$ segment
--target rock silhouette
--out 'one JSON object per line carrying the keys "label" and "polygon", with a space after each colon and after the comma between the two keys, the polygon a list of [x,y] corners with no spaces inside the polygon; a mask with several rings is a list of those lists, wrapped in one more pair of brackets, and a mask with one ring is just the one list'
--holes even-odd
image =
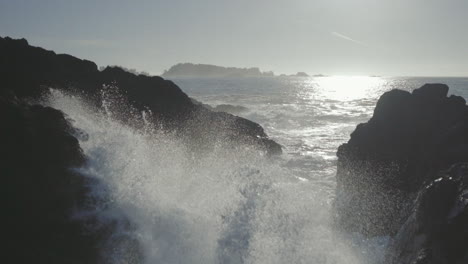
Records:
{"label": "rock silhouette", "polygon": [[[113,236],[115,230],[132,230],[133,226],[125,215],[116,208],[112,208],[112,214],[119,215],[104,222],[98,218],[96,210],[107,210],[106,196],[98,198],[90,195],[90,187],[103,185],[99,180],[79,174],[76,169],[85,165],[86,161],[77,139],[86,135],[72,127],[62,112],[52,108],[34,104],[53,88],[63,91],[84,94],[99,109],[105,97],[102,91],[109,87],[118,87],[119,93],[128,108],[152,112],[152,121],[178,134],[192,145],[194,151],[209,150],[214,141],[228,142],[239,142],[238,147],[255,146],[267,154],[281,153],[281,146],[268,138],[261,126],[248,120],[225,113],[211,111],[195,103],[172,82],[156,76],[135,75],[117,67],[108,67],[101,72],[93,62],[31,46],[24,39],[16,40],[7,37],[0,39],[0,119],[2,126],[0,133],[1,146],[0,151],[0,171],[4,180],[2,187],[6,242],[4,261],[10,263],[106,263],[112,260],[102,254],[111,250],[114,256],[119,245],[125,245],[125,252],[118,261],[142,263],[141,249],[136,239],[126,235]],[[123,121],[126,116],[119,116]],[[84,215],[77,212],[88,212]]]}
{"label": "rock silhouette", "polygon": [[[362,233],[368,236],[397,235],[397,243],[400,247],[416,240],[418,235],[423,235],[426,240],[425,245],[456,244],[461,247],[456,241],[466,241],[468,222],[456,225],[463,239],[458,235],[447,235],[442,241],[439,233],[434,232],[434,227],[426,227],[427,222],[448,218],[448,210],[453,207],[456,191],[451,193],[450,189],[462,188],[462,192],[468,192],[465,181],[456,182],[444,179],[441,183],[437,181],[452,165],[461,162],[468,162],[468,107],[462,97],[452,95],[447,98],[448,86],[441,84],[427,84],[411,93],[399,90],[392,90],[382,95],[378,101],[373,116],[368,122],[357,126],[349,141],[338,148],[337,189],[337,197],[335,203],[337,214],[337,225],[348,231]],[[431,262],[410,262],[417,259],[417,252],[392,254],[401,257],[392,258],[393,263],[456,263],[465,257],[468,247],[453,253],[447,247],[417,246],[415,248],[431,252],[432,256],[445,255],[444,262],[437,262],[437,258],[424,257]],[[454,227],[447,222],[438,226],[443,230],[447,230]],[[466,220],[466,196],[465,205],[460,207],[462,218]],[[404,225],[418,226],[417,231],[410,232],[404,227]],[[451,188],[445,186],[446,181],[450,183]],[[426,190],[431,182],[433,187]],[[415,210],[419,216],[414,218]]]}
{"label": "rock silhouette", "polygon": [[92,201],[88,194],[90,186],[99,184],[96,179],[87,178],[72,169],[84,165],[85,160],[77,139],[73,135],[76,131],[72,128],[61,112],[52,108],[35,105],[28,105],[13,97],[2,96],[0,100],[0,119],[4,127],[0,132],[1,145],[0,152],[0,168],[3,178],[2,191],[5,214],[3,220],[5,224],[4,239],[8,242],[4,247],[6,262],[15,263],[103,263],[104,258],[101,254],[110,242],[109,237],[118,223],[108,223],[108,225],[98,225],[95,216],[80,217],[76,215],[77,211],[92,210],[98,201]]}
{"label": "rock silhouette", "polygon": [[225,67],[207,64],[180,63],[175,65],[174,65],[163,73],[162,76],[166,78],[181,77],[208,77],[212,78],[225,77],[263,77],[267,76],[269,77],[274,76],[274,73],[270,71],[266,72],[262,72],[258,67],[247,68]]}
{"label": "rock silhouette", "polygon": [[281,146],[268,138],[262,127],[255,123],[240,117],[229,114],[210,111],[201,105],[193,103],[191,99],[177,86],[172,82],[156,76],[136,75],[117,67],[108,67],[99,72],[97,65],[91,61],[83,60],[64,54],[59,54],[37,47],[30,46],[25,39],[15,40],[7,37],[0,39],[0,71],[2,75],[1,93],[9,91],[19,98],[37,98],[50,87],[67,91],[78,91],[85,94],[99,104],[102,100],[101,91],[104,85],[115,85],[119,90],[129,105],[139,111],[150,110],[153,114],[154,122],[162,125],[168,129],[177,131],[183,138],[187,138],[187,142],[204,142],[202,147],[206,147],[209,142],[233,142],[256,146],[269,154],[276,154],[281,153]]}
{"label": "rock silhouette", "polygon": [[461,163],[453,165],[447,172],[442,173],[441,177],[433,181],[420,190],[414,204],[414,209],[406,221],[400,229],[389,247],[385,262],[391,264],[409,263],[420,264],[425,263],[430,264],[434,263],[459,264],[467,263],[468,259],[468,183],[468,163]]}

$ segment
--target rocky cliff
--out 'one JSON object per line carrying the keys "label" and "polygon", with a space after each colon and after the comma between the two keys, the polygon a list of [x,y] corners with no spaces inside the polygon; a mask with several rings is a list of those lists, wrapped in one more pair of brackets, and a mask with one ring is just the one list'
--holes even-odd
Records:
{"label": "rocky cliff", "polygon": [[[105,263],[105,248],[116,246],[110,237],[114,230],[120,223],[110,222],[106,225],[98,225],[97,215],[93,213],[98,206],[105,210],[102,204],[89,195],[90,187],[100,184],[97,180],[85,177],[73,169],[84,165],[85,159],[75,135],[78,132],[73,129],[60,111],[48,107],[24,104],[15,97],[3,96],[0,100],[0,119],[3,126],[0,132],[1,147],[0,152],[0,170],[3,181],[2,188],[3,220],[4,226],[3,239],[7,242],[4,246],[4,261],[14,263]],[[130,237],[122,238],[118,243],[125,241],[135,243]],[[79,215],[78,212],[91,212],[86,215]]]}
{"label": "rocky cliff", "polygon": [[[4,249],[4,263],[105,263],[112,260],[105,253],[111,251],[113,256],[122,244],[125,250],[119,258],[120,262],[142,262],[139,244],[130,234],[133,226],[118,209],[112,208],[112,215],[119,215],[114,218],[99,219],[99,212],[107,210],[105,187],[101,189],[98,197],[91,195],[91,188],[102,185],[98,180],[80,174],[77,169],[87,163],[76,137],[85,136],[73,127],[62,112],[52,108],[36,105],[37,101],[52,88],[67,92],[77,92],[84,95],[98,108],[103,107],[103,87],[118,87],[119,93],[128,108],[152,112],[151,121],[164,129],[178,134],[197,151],[208,150],[217,143],[237,142],[237,147],[252,146],[268,154],[281,153],[281,147],[267,137],[261,126],[248,120],[225,113],[213,112],[195,103],[172,82],[161,78],[133,74],[116,67],[109,67],[102,71],[92,62],[30,46],[26,40],[14,40],[10,38],[0,38],[0,121],[2,125],[0,132],[0,172],[3,177],[2,192],[2,202],[5,213],[3,217],[5,225],[4,239],[7,243]],[[116,229],[127,235],[113,237]]]}
{"label": "rocky cliff", "polygon": [[440,177],[425,185],[419,192],[412,204],[412,210],[409,216],[397,233],[388,248],[386,258],[386,264],[403,264],[407,263],[416,264],[461,264],[468,263],[468,163],[459,163],[452,166],[449,170],[440,172]]}
{"label": "rocky cliff", "polygon": [[[337,196],[335,203],[337,211],[337,224],[349,232],[359,232],[368,236],[397,235],[394,249],[409,250],[408,243],[421,243],[412,247],[418,252],[389,253],[392,263],[463,263],[458,261],[468,256],[468,221],[464,221],[468,210],[466,179],[458,172],[457,176],[444,176],[455,172],[447,172],[455,163],[468,162],[468,107],[462,97],[452,95],[447,97],[449,87],[442,84],[427,84],[411,93],[400,90],[393,90],[382,95],[377,103],[373,116],[368,122],[357,126],[348,143],[344,144],[338,149]],[[449,219],[453,216],[450,212],[454,207],[458,208],[458,224],[452,225]],[[459,245],[450,253],[448,247],[438,247],[442,243]],[[419,262],[417,253],[421,250],[425,252],[425,262]],[[445,236],[439,232],[434,233],[438,227]],[[409,232],[409,226],[413,226],[413,231]],[[405,260],[395,256],[405,256]],[[463,205],[456,205],[458,200]]]}
{"label": "rocky cliff", "polygon": [[19,98],[37,98],[49,88],[54,88],[67,91],[78,91],[85,94],[99,105],[102,100],[102,87],[112,85],[118,87],[121,94],[129,105],[139,111],[148,110],[153,113],[154,122],[170,130],[178,133],[189,142],[202,142],[204,148],[210,142],[229,142],[244,143],[249,146],[255,146],[269,154],[281,153],[281,146],[269,139],[261,126],[248,120],[229,114],[210,111],[201,105],[193,103],[191,99],[178,87],[172,82],[156,76],[135,75],[118,67],[108,67],[99,72],[97,65],[91,61],[83,60],[64,54],[59,54],[37,47],[30,46],[26,40],[22,39],[16,40],[6,37],[0,39],[0,71],[2,79],[0,89],[0,94],[11,93]]}

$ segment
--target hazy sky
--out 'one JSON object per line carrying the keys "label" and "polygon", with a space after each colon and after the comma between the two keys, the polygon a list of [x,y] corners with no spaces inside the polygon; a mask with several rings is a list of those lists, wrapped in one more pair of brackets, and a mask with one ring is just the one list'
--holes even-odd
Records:
{"label": "hazy sky", "polygon": [[0,0],[0,36],[25,37],[31,44],[95,61],[99,66],[116,64],[156,74],[179,62],[207,63],[226,66],[247,67],[257,66],[264,70],[272,70],[276,73],[289,73],[305,71],[311,74],[317,73],[350,75],[357,74],[371,75],[468,76],[468,0],[241,0],[157,0],[151,1],[107,0]]}

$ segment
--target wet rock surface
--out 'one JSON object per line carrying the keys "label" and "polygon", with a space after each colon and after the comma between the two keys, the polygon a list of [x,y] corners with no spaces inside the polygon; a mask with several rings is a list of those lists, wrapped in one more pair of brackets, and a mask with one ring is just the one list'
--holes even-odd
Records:
{"label": "wet rock surface", "polygon": [[[358,125],[348,142],[338,148],[337,189],[337,197],[335,201],[337,225],[349,232],[358,232],[368,236],[394,236],[394,241],[389,250],[388,263],[466,263],[468,249],[467,244],[468,229],[466,197],[468,190],[466,183],[466,165],[453,165],[462,162],[468,162],[468,108],[465,101],[462,97],[452,95],[447,98],[448,86],[441,84],[427,84],[411,92],[392,90],[382,95],[377,103],[373,117],[366,123]],[[457,211],[453,217],[453,210]]]}
{"label": "wet rock surface", "polygon": [[[118,67],[108,67],[101,72],[93,62],[31,46],[24,39],[16,40],[8,38],[0,38],[0,121],[2,125],[0,132],[1,147],[0,152],[0,171],[4,181],[2,188],[5,227],[4,238],[7,242],[5,260],[10,263],[106,263],[113,260],[104,254],[110,252],[122,262],[142,263],[141,248],[131,234],[132,224],[124,214],[115,208],[108,208],[104,184],[95,178],[85,176],[77,169],[86,165],[86,158],[83,154],[77,138],[86,141],[87,133],[74,129],[63,113],[55,109],[35,104],[53,88],[65,92],[72,92],[87,96],[98,108],[102,108],[107,95],[102,91],[118,87],[118,95],[126,108],[149,112],[153,122],[179,135],[188,142],[195,142],[194,151],[199,151],[203,147],[209,151],[210,143],[230,140],[261,149],[268,154],[281,154],[281,146],[268,138],[261,126],[248,120],[225,113],[216,113],[196,104],[172,82],[156,76],[151,77],[127,72]],[[100,211],[112,210],[113,217],[100,218]],[[92,189],[103,187],[99,196],[91,195]],[[128,117],[120,116],[122,120]]]}
{"label": "wet rock surface", "polygon": [[0,169],[3,180],[2,189],[4,216],[3,214],[4,227],[3,238],[8,243],[3,247],[7,263],[105,263],[102,255],[108,244],[110,235],[119,223],[99,224],[95,214],[79,217],[79,212],[94,211],[99,201],[93,200],[89,194],[91,186],[99,185],[98,181],[79,174],[74,168],[83,166],[86,162],[78,141],[74,136],[75,132],[61,112],[51,108],[38,105],[28,105],[11,96],[2,96],[0,100],[0,119],[2,126],[0,133],[1,146],[0,151]]}
{"label": "wet rock surface", "polygon": [[468,163],[461,163],[453,166],[439,178],[430,183],[420,191],[414,203],[412,212],[404,224],[400,229],[389,247],[386,259],[386,263],[397,264],[401,263],[428,264],[436,263],[445,264],[460,264],[468,262]]}

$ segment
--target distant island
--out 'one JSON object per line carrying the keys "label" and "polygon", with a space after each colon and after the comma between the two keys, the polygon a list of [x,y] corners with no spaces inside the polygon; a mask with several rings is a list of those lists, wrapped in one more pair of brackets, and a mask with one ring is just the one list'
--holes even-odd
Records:
{"label": "distant island", "polygon": [[273,72],[271,71],[262,72],[258,67],[245,68],[227,67],[205,64],[180,63],[173,66],[169,69],[164,71],[162,75],[164,77],[263,77],[267,76],[268,77],[275,76]]}
{"label": "distant island", "polygon": [[[226,67],[214,65],[206,64],[179,63],[164,71],[164,72],[161,76],[166,78],[181,77],[310,77],[307,73],[303,72],[298,72],[295,74],[287,75],[285,74],[275,75],[273,71],[262,71],[257,67],[244,68],[230,67]],[[318,76],[324,76],[323,74]]]}
{"label": "distant island", "polygon": [[297,72],[296,74],[286,75],[288,74],[282,74],[278,76],[280,77],[310,77],[307,73],[303,72]]}

